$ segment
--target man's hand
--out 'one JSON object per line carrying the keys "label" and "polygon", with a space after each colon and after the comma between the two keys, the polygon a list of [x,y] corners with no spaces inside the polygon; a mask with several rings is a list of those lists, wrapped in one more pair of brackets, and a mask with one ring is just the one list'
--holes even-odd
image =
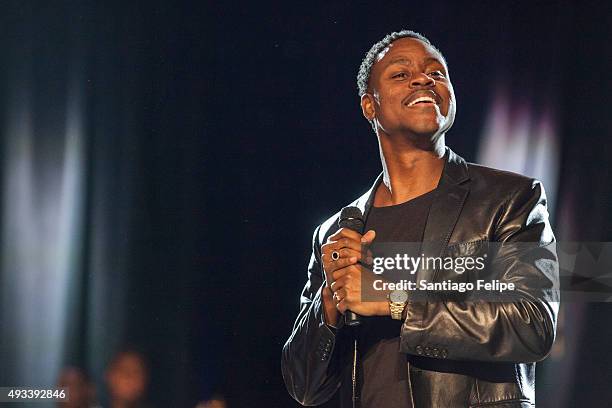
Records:
{"label": "man's hand", "polygon": [[[373,280],[373,273],[357,263],[361,260],[367,263],[371,263],[371,253],[367,248],[373,241],[375,237],[375,231],[371,230],[362,235],[352,230],[346,228],[342,228],[330,236],[325,244],[321,246],[322,253],[321,257],[326,277],[327,286],[323,288],[322,294],[325,310],[326,322],[332,326],[336,324],[339,312],[343,314],[348,310],[364,316],[381,315],[389,315],[388,302],[361,302],[362,274],[365,281]],[[336,261],[332,259],[332,252],[338,252],[339,257]],[[361,252],[364,248],[368,251],[364,254]]]}

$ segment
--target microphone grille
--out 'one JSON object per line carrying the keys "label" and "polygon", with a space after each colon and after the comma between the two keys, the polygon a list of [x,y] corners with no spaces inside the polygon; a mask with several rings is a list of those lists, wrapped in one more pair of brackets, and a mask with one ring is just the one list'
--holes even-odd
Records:
{"label": "microphone grille", "polygon": [[363,215],[361,211],[358,207],[354,206],[349,206],[342,209],[340,215],[340,220],[353,219],[357,219],[363,221]]}

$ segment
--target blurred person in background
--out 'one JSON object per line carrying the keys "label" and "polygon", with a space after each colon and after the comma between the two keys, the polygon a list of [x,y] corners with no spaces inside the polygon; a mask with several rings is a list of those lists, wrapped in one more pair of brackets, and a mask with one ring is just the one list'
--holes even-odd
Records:
{"label": "blurred person in background", "polygon": [[146,402],[146,390],[149,378],[149,374],[145,358],[141,353],[133,350],[120,351],[115,355],[109,364],[105,376],[109,394],[109,408],[149,408],[152,406]]}
{"label": "blurred person in background", "polygon": [[68,401],[58,403],[57,406],[64,408],[93,408],[98,406],[95,403],[95,386],[91,381],[86,372],[81,368],[73,366],[66,366],[60,373],[57,385],[60,388],[66,388],[68,395]]}
{"label": "blurred person in background", "polygon": [[222,395],[216,394],[209,399],[201,402],[197,404],[196,408],[227,408],[227,404],[225,399]]}

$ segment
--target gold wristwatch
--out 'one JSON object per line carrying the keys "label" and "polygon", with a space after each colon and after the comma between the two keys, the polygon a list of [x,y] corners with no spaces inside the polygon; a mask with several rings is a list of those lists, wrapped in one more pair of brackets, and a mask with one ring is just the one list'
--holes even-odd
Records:
{"label": "gold wristwatch", "polygon": [[408,300],[408,292],[401,290],[393,290],[388,296],[390,312],[391,312],[391,318],[397,320],[402,320],[402,316]]}

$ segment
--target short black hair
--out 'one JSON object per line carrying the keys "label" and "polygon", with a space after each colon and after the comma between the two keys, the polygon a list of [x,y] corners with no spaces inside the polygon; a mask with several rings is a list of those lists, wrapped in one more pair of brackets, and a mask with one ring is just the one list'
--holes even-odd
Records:
{"label": "short black hair", "polygon": [[443,54],[423,35],[417,32],[409,30],[402,30],[397,32],[393,32],[387,35],[381,40],[374,44],[367,53],[360,66],[357,77],[357,83],[359,98],[367,92],[371,71],[374,64],[379,53],[387,47],[393,42],[401,38],[414,38],[423,42],[438,52],[446,64]]}

